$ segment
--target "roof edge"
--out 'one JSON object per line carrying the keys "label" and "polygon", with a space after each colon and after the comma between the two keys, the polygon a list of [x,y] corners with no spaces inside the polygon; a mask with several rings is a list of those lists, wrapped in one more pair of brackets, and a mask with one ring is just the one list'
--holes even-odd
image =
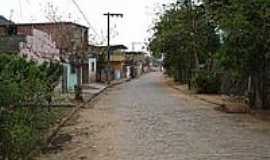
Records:
{"label": "roof edge", "polygon": [[[77,23],[65,21],[63,22],[48,22],[32,23],[15,23],[10,25],[21,26],[25,26],[40,25],[62,25],[60,24],[64,25],[69,24],[69,25],[73,25],[88,29],[89,28],[85,26]],[[0,23],[0,26],[4,26],[5,25],[1,25]]]}

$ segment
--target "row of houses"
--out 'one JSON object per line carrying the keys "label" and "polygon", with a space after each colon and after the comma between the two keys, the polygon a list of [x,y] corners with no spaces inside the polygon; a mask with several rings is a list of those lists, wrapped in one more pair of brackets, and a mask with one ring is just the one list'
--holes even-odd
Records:
{"label": "row of houses", "polygon": [[[71,22],[37,23],[14,23],[1,16],[0,17],[0,53],[14,54],[18,54],[30,60],[33,60],[39,63],[51,61],[57,62],[63,64],[63,76],[58,88],[65,92],[74,91],[75,86],[85,85],[99,81],[100,82],[104,82],[114,80],[119,80],[123,78],[128,78],[140,75],[146,65],[146,55],[142,52],[127,52],[127,47],[123,45],[116,45],[108,47],[106,46],[97,46],[89,44],[88,28],[79,24]],[[110,60],[108,61],[107,56],[108,48],[110,53]]]}

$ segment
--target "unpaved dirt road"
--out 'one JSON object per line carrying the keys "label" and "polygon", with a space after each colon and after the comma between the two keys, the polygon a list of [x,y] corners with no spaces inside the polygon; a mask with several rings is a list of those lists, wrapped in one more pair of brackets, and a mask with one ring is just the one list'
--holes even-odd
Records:
{"label": "unpaved dirt road", "polygon": [[163,81],[163,76],[159,73],[150,73],[138,79],[116,87],[108,91],[98,99],[94,107],[90,105],[83,109],[75,116],[73,120],[62,129],[56,144],[60,145],[59,148],[53,149],[46,154],[41,156],[39,160],[270,160],[270,127],[269,123],[257,120],[248,115],[240,115],[226,114],[213,110],[214,106],[194,99],[182,94],[178,91],[169,88]]}

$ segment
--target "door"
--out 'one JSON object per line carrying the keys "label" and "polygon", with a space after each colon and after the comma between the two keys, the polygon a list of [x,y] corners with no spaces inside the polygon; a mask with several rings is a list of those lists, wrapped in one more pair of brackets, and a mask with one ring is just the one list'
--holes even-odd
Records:
{"label": "door", "polygon": [[89,65],[87,64],[83,64],[82,69],[82,83],[84,84],[88,84],[89,82]]}
{"label": "door", "polygon": [[62,86],[62,90],[63,92],[67,92],[68,88],[67,86],[68,82],[68,70],[67,66],[63,66],[63,71]]}

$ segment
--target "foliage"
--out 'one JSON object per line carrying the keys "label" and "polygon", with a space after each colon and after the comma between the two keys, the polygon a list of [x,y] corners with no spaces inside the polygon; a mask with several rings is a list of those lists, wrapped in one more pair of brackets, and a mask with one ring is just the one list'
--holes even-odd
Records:
{"label": "foliage", "polygon": [[259,108],[269,109],[269,100],[266,95],[270,94],[267,91],[269,86],[267,81],[269,81],[269,74],[268,70],[269,66],[270,40],[270,0],[252,0],[248,1],[242,0],[237,1],[231,0],[221,0],[223,1],[215,0],[205,0],[208,12],[212,17],[213,21],[218,24],[219,28],[223,33],[223,38],[224,42],[223,49],[223,53],[220,60],[226,70],[231,72],[241,81],[249,79],[249,87],[248,91],[249,97],[249,101],[252,107]]}
{"label": "foliage", "polygon": [[47,99],[46,99],[51,93],[51,88],[54,88],[60,77],[62,70],[61,66],[58,64],[53,64],[45,63],[41,65],[38,65],[33,62],[32,61],[28,62],[24,59],[19,57],[6,55],[1,53],[0,58],[0,105],[3,107],[10,107],[24,103],[33,103],[31,104],[40,103],[45,103]]}
{"label": "foliage", "polygon": [[231,0],[222,1],[218,0],[205,0],[205,5],[206,3],[208,13],[210,14],[213,20],[219,27],[218,27],[223,33],[224,46],[223,49],[223,55],[221,55],[222,62],[227,69],[231,69],[231,71],[237,73],[241,76],[247,77],[247,76],[256,74],[256,72],[261,72],[264,64],[265,59],[270,50],[270,32],[269,28],[270,22],[270,1],[266,0],[254,0],[250,1],[242,0],[237,1]]}
{"label": "foliage", "polygon": [[[264,0],[201,0],[200,2],[193,0],[177,0],[164,8],[153,28],[154,34],[150,41],[149,49],[157,56],[165,54],[165,67],[168,74],[176,79],[187,83],[191,80],[195,81],[196,87],[205,89],[208,85],[208,81],[213,82],[217,78],[208,75],[216,75],[216,71],[233,74],[232,81],[247,81],[250,76],[251,80],[252,92],[259,95],[252,94],[251,100],[257,97],[264,99],[265,95],[263,86],[268,84],[266,79],[269,67],[270,39],[270,0]],[[192,69],[199,72],[191,74]],[[200,69],[203,65],[203,71]]]}
{"label": "foliage", "polygon": [[184,0],[180,0],[174,3],[173,3],[166,7],[164,12],[159,18],[155,25],[154,30],[154,34],[150,42],[149,48],[156,56],[160,56],[160,54],[165,54],[165,59],[164,66],[169,74],[174,77],[178,81],[188,82],[192,80],[191,74],[191,70],[200,70],[200,64],[205,64],[209,70],[209,71],[213,70],[213,66],[214,60],[215,55],[220,46],[219,36],[216,30],[217,26],[211,20],[203,4],[195,4],[190,1]]}
{"label": "foliage", "polygon": [[219,76],[220,75],[214,72],[202,71],[200,71],[193,77],[192,81],[194,86],[196,86],[197,92],[199,93],[216,94],[220,92],[221,81]]}
{"label": "foliage", "polygon": [[61,65],[57,64],[47,63],[39,65],[31,61],[29,62],[22,58],[12,55],[1,54],[0,57],[0,148],[0,158],[7,159],[26,159],[27,155],[33,150],[38,143],[40,143],[42,138],[39,132],[43,129],[48,128],[50,121],[53,115],[51,111],[46,108],[37,107],[41,104],[47,103],[51,96],[54,87],[58,81],[62,71]]}

